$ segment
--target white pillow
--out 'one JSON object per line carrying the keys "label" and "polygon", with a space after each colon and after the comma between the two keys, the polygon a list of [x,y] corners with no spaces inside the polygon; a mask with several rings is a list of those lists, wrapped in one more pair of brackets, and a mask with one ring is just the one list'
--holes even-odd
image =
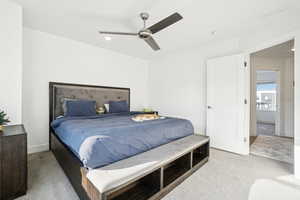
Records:
{"label": "white pillow", "polygon": [[108,114],[109,111],[109,104],[104,104],[105,109]]}

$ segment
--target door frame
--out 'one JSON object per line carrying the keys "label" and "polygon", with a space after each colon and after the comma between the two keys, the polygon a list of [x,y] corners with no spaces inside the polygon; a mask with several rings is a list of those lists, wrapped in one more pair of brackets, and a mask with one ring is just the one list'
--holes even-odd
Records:
{"label": "door frame", "polygon": [[275,134],[276,136],[280,136],[281,134],[281,107],[282,109],[281,103],[282,105],[281,98],[281,91],[282,87],[281,82],[281,77],[282,73],[280,69],[275,71],[277,72],[277,77],[276,81],[277,85],[276,94],[276,115],[275,130]]}
{"label": "door frame", "polygon": [[[247,122],[249,126],[249,134],[248,136],[249,140],[251,135],[256,136],[256,129],[254,123],[255,122],[256,124],[256,117],[253,113],[253,108],[255,104],[256,106],[256,98],[253,98],[253,91],[254,91],[252,82],[253,82],[254,77],[256,76],[254,68],[251,61],[251,54],[255,53],[262,50],[287,42],[291,40],[297,41],[296,40],[296,37],[293,33],[292,35],[288,35],[279,39],[276,39],[265,43],[261,42],[263,43],[261,45],[247,50],[245,53],[247,59],[246,60],[250,69],[249,72],[247,82],[248,85],[247,90],[249,94],[249,110],[247,114],[249,117],[249,121]],[[294,125],[295,127],[295,122],[296,118],[294,118]],[[295,76],[296,74],[294,72],[294,79],[295,81]],[[294,102],[296,103],[295,99],[294,97]],[[296,62],[295,67],[294,71],[296,68]],[[294,112],[296,112],[295,109],[294,107]],[[294,92],[295,90],[297,88],[294,88]],[[295,43],[295,48],[296,46],[296,42]],[[294,132],[295,134],[295,130],[294,128]],[[252,132],[253,134],[250,133]]]}
{"label": "door frame", "polygon": [[[251,84],[253,81],[253,77],[256,72],[252,64],[251,59],[251,54],[255,53],[262,50],[287,42],[294,39],[295,49],[297,44],[296,40],[297,34],[291,34],[278,39],[272,40],[261,45],[253,48],[248,49],[245,53],[246,57],[248,58],[246,62],[247,62],[250,67],[250,73],[247,75],[249,76],[247,82],[248,82],[248,86],[247,91],[249,91],[249,96],[250,106],[249,111],[247,114],[249,117],[249,121],[247,122],[249,126],[249,133],[248,137],[250,140],[251,132],[255,133],[252,135],[257,135],[256,132],[256,128],[253,129],[254,125],[253,125],[256,121],[256,117],[253,113],[253,107],[252,107],[254,103],[256,104],[256,97],[254,102],[252,94],[253,92],[253,84]],[[296,107],[296,96],[295,92],[296,90],[296,86],[294,86],[294,115],[294,139],[296,139],[296,130],[295,123],[297,114]],[[297,68],[296,57],[296,50],[295,54],[294,63],[295,64],[294,69],[294,81],[296,81],[296,72],[295,72]],[[296,165],[296,160],[295,162],[296,154],[294,151],[294,168]],[[299,179],[300,177],[300,169],[299,171]],[[253,118],[254,115],[254,120]]]}

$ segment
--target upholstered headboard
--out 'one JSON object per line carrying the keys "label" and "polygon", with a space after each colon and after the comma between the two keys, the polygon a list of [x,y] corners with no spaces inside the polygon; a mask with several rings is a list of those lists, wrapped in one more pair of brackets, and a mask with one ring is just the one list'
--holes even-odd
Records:
{"label": "upholstered headboard", "polygon": [[103,86],[83,85],[75,84],[61,83],[49,82],[49,98],[50,110],[50,122],[58,116],[63,115],[62,104],[64,98],[80,99],[89,100],[95,100],[98,107],[102,106],[109,101],[115,101],[126,100],[130,107],[130,88],[105,87]]}

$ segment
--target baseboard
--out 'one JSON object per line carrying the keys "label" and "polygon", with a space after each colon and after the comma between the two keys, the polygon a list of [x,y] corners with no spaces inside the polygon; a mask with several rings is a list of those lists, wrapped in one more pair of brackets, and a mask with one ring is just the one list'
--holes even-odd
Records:
{"label": "baseboard", "polygon": [[33,145],[28,147],[28,154],[36,153],[46,151],[50,150],[49,149],[49,144],[42,144],[40,145]]}

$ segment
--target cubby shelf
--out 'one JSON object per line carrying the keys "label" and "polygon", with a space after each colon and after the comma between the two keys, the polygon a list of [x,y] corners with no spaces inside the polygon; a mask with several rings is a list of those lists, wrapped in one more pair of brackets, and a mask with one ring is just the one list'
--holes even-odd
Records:
{"label": "cubby shelf", "polygon": [[209,144],[207,143],[193,150],[192,155],[193,155],[192,160],[193,158],[192,167],[193,167],[200,163],[203,159],[209,156]]}
{"label": "cubby shelf", "polygon": [[208,160],[209,152],[209,142],[207,142],[189,152],[170,162],[162,166],[149,174],[144,176],[137,180],[107,196],[107,200],[145,200],[150,199],[154,196],[160,196],[156,194],[165,192],[165,190],[168,190],[168,187],[173,185],[180,184],[175,181],[179,179],[189,173],[191,174],[203,164]]}
{"label": "cubby shelf", "polygon": [[191,169],[190,162],[191,157],[189,153],[177,159],[165,166],[164,165],[163,182],[163,187],[165,187],[172,183],[173,182]]}
{"label": "cubby shelf", "polygon": [[107,198],[109,200],[146,200],[148,199],[155,194],[160,191],[160,169],[157,170],[151,173],[132,183],[122,190],[122,188],[118,193],[118,191]]}

